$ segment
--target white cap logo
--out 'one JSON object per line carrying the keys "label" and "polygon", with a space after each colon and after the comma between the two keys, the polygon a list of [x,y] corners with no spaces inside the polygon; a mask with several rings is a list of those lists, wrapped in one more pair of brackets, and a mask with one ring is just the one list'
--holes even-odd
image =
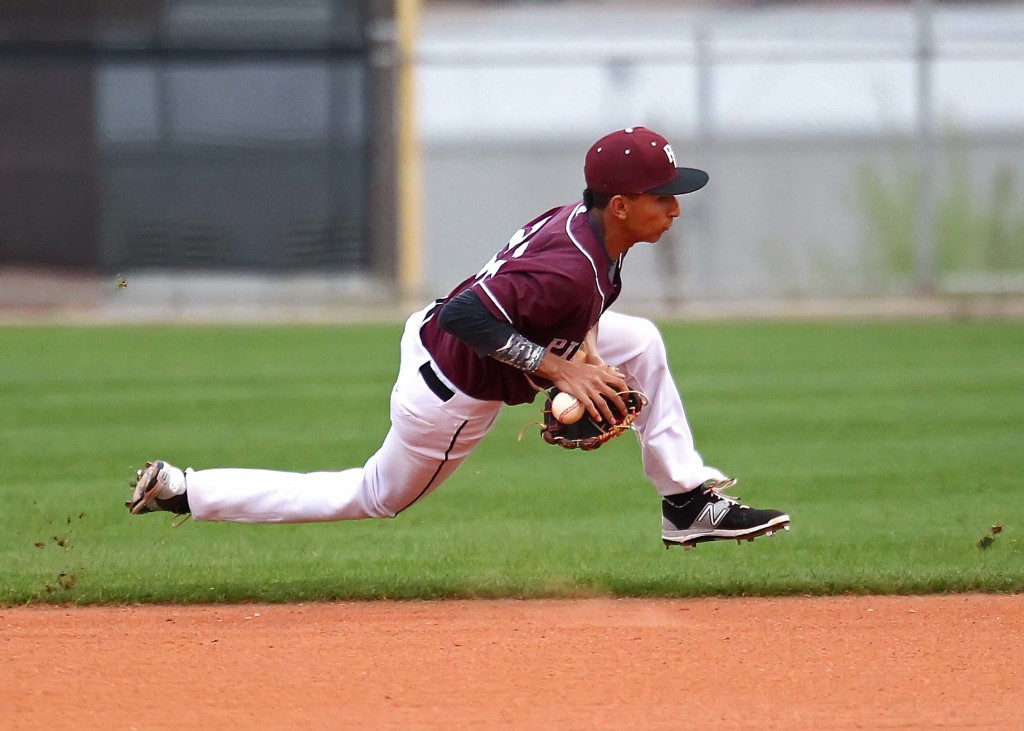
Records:
{"label": "white cap logo", "polygon": [[676,160],[674,152],[670,144],[666,144],[663,149],[669,161],[673,167],[676,167]]}

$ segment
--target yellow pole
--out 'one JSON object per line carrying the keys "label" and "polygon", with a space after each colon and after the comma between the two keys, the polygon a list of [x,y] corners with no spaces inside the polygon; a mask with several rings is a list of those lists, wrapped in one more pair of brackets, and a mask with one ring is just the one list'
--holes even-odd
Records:
{"label": "yellow pole", "polygon": [[421,230],[422,212],[421,189],[421,155],[416,125],[415,45],[418,29],[421,0],[396,0],[396,39],[398,54],[397,106],[398,124],[397,158],[398,226],[398,270],[400,291],[408,306],[422,297],[422,251]]}

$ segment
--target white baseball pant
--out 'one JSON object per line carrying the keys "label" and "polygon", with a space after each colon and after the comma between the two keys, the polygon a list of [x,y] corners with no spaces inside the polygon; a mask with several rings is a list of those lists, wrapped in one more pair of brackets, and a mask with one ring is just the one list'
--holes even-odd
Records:
{"label": "white baseball pant", "polygon": [[[263,523],[293,523],[393,517],[438,487],[451,475],[493,427],[503,403],[473,399],[456,389],[432,362],[419,337],[419,328],[429,308],[413,314],[407,321],[401,343],[400,369],[391,397],[391,427],[380,449],[363,466],[336,472],[295,473],[257,469],[221,468],[186,472],[188,498],[194,520]],[[634,426],[641,448],[644,471],[660,495],[679,493],[725,475],[714,468],[705,466],[695,447],[680,397],[669,370],[664,343],[656,326],[644,319],[606,311],[600,322],[597,347],[604,361],[622,370],[630,387],[640,390],[650,399]],[[428,385],[419,369],[427,362],[452,396],[444,402]]]}

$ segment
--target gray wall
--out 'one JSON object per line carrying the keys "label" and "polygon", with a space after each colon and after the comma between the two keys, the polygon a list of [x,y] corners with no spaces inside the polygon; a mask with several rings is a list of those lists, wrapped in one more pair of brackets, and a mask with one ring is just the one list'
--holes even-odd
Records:
{"label": "gray wall", "polygon": [[[692,140],[680,139],[676,150],[687,150],[686,163],[706,168],[712,176],[707,189],[680,198],[683,214],[672,231],[657,246],[640,245],[628,255],[623,302],[665,299],[714,301],[741,298],[820,297],[904,293],[913,292],[914,147],[906,137],[814,140],[749,140],[695,147]],[[425,235],[428,251],[425,280],[429,296],[439,295],[480,266],[524,223],[552,205],[577,199],[582,188],[582,160],[587,144],[529,144],[476,146],[441,144],[428,147],[425,162]],[[954,227],[939,237],[938,290],[954,288],[965,274],[1024,271],[1024,212],[1021,207],[1024,163],[1024,135],[948,140],[937,153],[940,215],[970,226],[959,238]],[[1011,199],[1006,211],[996,211],[995,190],[1008,182]],[[1008,251],[999,252],[1001,229],[1011,237]]]}
{"label": "gray wall", "polygon": [[1024,14],[1022,2],[933,3],[930,16],[916,14],[917,3],[861,5],[842,3],[728,9],[663,2],[568,3],[491,6],[438,5],[426,13],[418,52],[420,129],[424,152],[424,287],[429,295],[441,293],[484,261],[524,222],[557,203],[575,200],[583,187],[581,161],[591,142],[612,129],[644,123],[669,137],[681,163],[707,168],[712,182],[704,191],[682,198],[683,218],[661,245],[636,248],[629,256],[623,300],[714,303],[737,299],[773,299],[963,291],[1024,291]]}

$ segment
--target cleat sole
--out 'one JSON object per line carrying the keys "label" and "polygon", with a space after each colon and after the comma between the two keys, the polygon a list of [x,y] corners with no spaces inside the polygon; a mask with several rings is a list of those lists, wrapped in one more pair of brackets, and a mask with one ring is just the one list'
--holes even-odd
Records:
{"label": "cleat sole", "polygon": [[762,536],[769,537],[781,530],[790,531],[790,525],[787,519],[785,523],[766,526],[740,536],[718,536],[708,535],[680,540],[671,540],[663,537],[663,542],[667,549],[673,546],[679,546],[686,550],[694,549],[700,543],[727,540],[735,540],[741,545],[743,541],[752,542],[757,538]]}

